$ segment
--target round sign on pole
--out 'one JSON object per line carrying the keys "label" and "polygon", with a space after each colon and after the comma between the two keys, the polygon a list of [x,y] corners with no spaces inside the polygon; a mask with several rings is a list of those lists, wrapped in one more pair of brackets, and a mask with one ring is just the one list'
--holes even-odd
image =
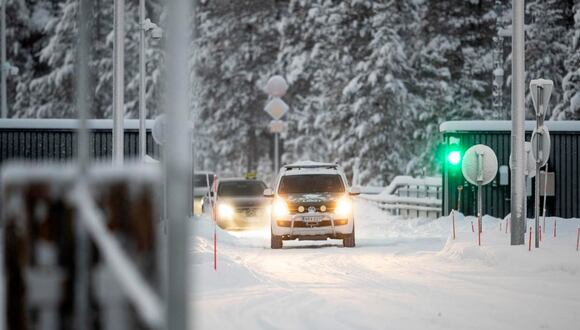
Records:
{"label": "round sign on pole", "polygon": [[489,147],[485,145],[479,144],[471,147],[467,150],[463,158],[462,169],[463,175],[468,182],[475,185],[485,185],[491,182],[496,176],[498,169],[498,163],[497,158],[493,150]]}
{"label": "round sign on pole", "polygon": [[[551,141],[549,132],[547,127],[543,126],[541,131],[534,130],[532,134],[531,143],[531,148],[534,159],[539,159],[540,163],[540,167],[545,166],[549,158],[551,146]],[[541,147],[538,153],[537,141],[539,139],[541,139]],[[534,166],[534,172],[535,170],[535,164]]]}
{"label": "round sign on pole", "polygon": [[155,119],[154,122],[152,129],[152,134],[154,141],[158,144],[162,145],[165,143],[166,133],[166,118],[164,114],[162,114]]}
{"label": "round sign on pole", "polygon": [[265,108],[265,111],[270,114],[270,115],[274,120],[278,120],[283,117],[286,112],[287,112],[289,108],[287,104],[281,99],[278,97],[274,97],[273,99],[269,101]]}
{"label": "round sign on pole", "polygon": [[274,120],[269,123],[270,132],[273,133],[281,133],[285,128],[285,124],[283,121],[279,120]]}
{"label": "round sign on pole", "polygon": [[276,97],[280,97],[284,96],[287,91],[288,87],[288,85],[286,81],[283,77],[279,75],[275,75],[270,78],[267,83],[265,89],[266,93],[267,93],[272,96]]}

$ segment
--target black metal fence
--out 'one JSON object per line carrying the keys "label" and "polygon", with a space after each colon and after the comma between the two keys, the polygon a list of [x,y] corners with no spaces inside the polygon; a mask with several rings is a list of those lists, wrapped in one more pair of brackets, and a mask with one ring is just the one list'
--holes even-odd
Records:
{"label": "black metal fence", "polygon": [[[77,153],[77,134],[76,130],[78,126],[77,120],[61,119],[1,119],[0,124],[0,164],[8,160],[47,161],[63,161],[74,159]],[[112,120],[96,120],[89,120],[91,157],[97,160],[112,159]],[[138,120],[125,120],[124,151],[126,159],[135,158],[139,155],[138,126]],[[147,120],[147,154],[158,160],[160,153],[159,146],[154,141],[151,134],[153,120]]]}
{"label": "black metal fence", "polygon": [[[574,122],[554,122],[550,121],[545,123],[550,132],[551,140],[550,159],[548,163],[548,172],[554,172],[554,196],[547,196],[547,216],[554,216],[566,218],[580,218],[580,121]],[[486,121],[484,122],[448,122],[441,125],[441,131],[446,145],[457,141],[462,152],[476,144],[484,144],[492,148],[497,155],[499,166],[509,166],[511,127],[511,121]],[[469,215],[475,215],[477,208],[476,202],[477,192],[477,187],[468,183],[463,176],[460,168],[454,168],[447,163],[446,159],[442,159],[443,193],[443,213],[448,215],[452,208]],[[500,184],[500,173],[495,179],[483,188],[483,213],[502,218],[510,213],[510,190],[509,179],[506,185]],[[535,179],[532,178],[530,187],[531,193],[527,198],[527,217],[534,217],[534,212],[533,208]],[[529,141],[535,122],[528,121],[526,125],[526,141]],[[459,192],[458,186],[464,188]]]}

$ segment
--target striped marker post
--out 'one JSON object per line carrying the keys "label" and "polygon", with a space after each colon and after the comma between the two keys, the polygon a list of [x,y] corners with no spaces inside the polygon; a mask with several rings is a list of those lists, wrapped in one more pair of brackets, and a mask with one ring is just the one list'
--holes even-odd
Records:
{"label": "striped marker post", "polygon": [[530,226],[529,235],[529,251],[531,251],[531,247],[532,235],[532,226]]}

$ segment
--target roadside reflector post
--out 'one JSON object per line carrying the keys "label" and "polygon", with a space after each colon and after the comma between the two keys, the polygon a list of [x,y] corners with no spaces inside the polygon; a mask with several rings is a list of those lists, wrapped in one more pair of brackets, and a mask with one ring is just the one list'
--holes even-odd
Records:
{"label": "roadside reflector post", "polygon": [[532,226],[530,226],[529,231],[529,242],[528,240],[529,246],[529,251],[531,251],[531,247],[532,235],[532,228],[533,230]]}
{"label": "roadside reflector post", "polygon": [[576,249],[578,252],[580,245],[580,228],[578,228],[577,237],[577,244]]}
{"label": "roadside reflector post", "polygon": [[455,226],[455,222],[454,211],[452,208],[452,227],[453,235],[453,239],[454,241],[456,237]]}
{"label": "roadside reflector post", "polygon": [[557,234],[557,221],[558,220],[554,219],[554,224],[553,229],[554,227],[553,233],[553,237],[556,238]]}

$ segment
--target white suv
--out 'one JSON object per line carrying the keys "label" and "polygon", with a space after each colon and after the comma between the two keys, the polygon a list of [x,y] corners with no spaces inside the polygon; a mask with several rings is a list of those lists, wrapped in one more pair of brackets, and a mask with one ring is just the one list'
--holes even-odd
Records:
{"label": "white suv", "polygon": [[301,162],[285,166],[281,169],[276,181],[274,190],[268,188],[264,192],[264,196],[272,198],[271,227],[271,249],[281,249],[285,240],[315,240],[342,239],[344,247],[355,247],[355,232],[352,197],[361,193],[357,187],[349,188],[344,171],[336,164],[309,162]]}

